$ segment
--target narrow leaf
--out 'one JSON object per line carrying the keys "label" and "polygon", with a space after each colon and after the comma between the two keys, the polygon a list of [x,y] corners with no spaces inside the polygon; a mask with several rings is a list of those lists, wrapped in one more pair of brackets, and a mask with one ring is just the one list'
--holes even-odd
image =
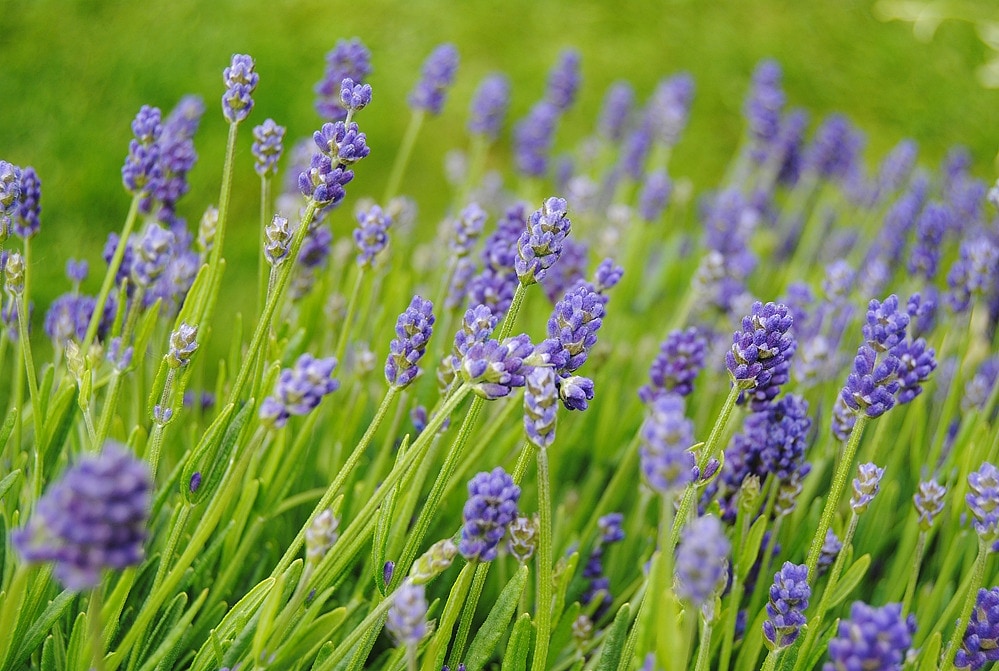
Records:
{"label": "narrow leaf", "polygon": [[508,629],[509,623],[515,612],[528,580],[529,570],[527,566],[523,564],[503,589],[473,640],[464,659],[467,671],[478,671],[482,669],[492,654],[503,635]]}

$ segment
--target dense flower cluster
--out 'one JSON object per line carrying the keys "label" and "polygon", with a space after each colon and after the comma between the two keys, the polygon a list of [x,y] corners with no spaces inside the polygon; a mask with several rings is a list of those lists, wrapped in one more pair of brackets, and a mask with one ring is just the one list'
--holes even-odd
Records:
{"label": "dense flower cluster", "polygon": [[390,385],[400,388],[407,386],[422,372],[418,364],[424,353],[432,333],[435,320],[432,302],[419,296],[414,296],[408,308],[399,316],[395,329],[396,337],[390,342],[390,352],[384,368],[387,381]]}
{"label": "dense flower cluster", "polygon": [[498,546],[506,532],[508,526],[517,518],[518,512],[517,505],[520,495],[520,489],[502,468],[498,467],[490,472],[482,472],[473,477],[468,484],[468,498],[463,511],[464,524],[459,545],[459,552],[468,560],[491,561],[496,558]]}
{"label": "dense flower cluster", "polygon": [[339,382],[331,377],[338,361],[333,357],[318,359],[309,354],[302,354],[293,367],[282,370],[276,383],[273,395],[265,398],[260,407],[260,416],[263,421],[271,424],[276,428],[282,428],[292,415],[305,416],[317,407],[324,396],[336,390],[339,386]]}

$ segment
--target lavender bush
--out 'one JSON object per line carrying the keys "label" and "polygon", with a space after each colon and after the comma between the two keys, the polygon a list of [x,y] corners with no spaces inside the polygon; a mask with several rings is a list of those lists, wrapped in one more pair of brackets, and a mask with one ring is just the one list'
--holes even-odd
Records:
{"label": "lavender bush", "polygon": [[[0,364],[7,367],[0,450],[0,670],[438,669],[647,670],[984,669],[998,661],[999,393],[999,204],[958,150],[939,167],[920,164],[915,143],[903,141],[871,171],[862,132],[845,116],[833,114],[811,128],[801,110],[787,110],[780,63],[763,60],[746,86],[744,141],[714,188],[695,195],[669,154],[682,141],[697,87],[686,73],[667,73],[652,91],[614,82],[601,112],[583,109],[585,58],[568,48],[551,67],[541,99],[493,73],[476,88],[464,132],[439,125],[460,70],[459,48],[444,44],[429,55],[410,92],[373,90],[367,80],[379,58],[357,39],[337,41],[318,86],[313,134],[294,144],[278,119],[245,130],[266,82],[250,55],[233,56],[211,108],[189,96],[168,113],[147,105],[122,126],[122,183],[132,205],[120,232],[107,241],[104,273],[87,279],[97,260],[69,260],[67,291],[49,306],[33,305],[31,240],[48,232],[42,206],[45,174],[0,160],[0,266],[4,271]],[[235,198],[259,203],[257,307],[238,324],[224,322],[226,234]],[[435,133],[468,154],[452,177],[448,213],[421,213],[403,178],[421,134]],[[217,203],[188,202],[198,125],[204,114],[220,114],[230,130]],[[410,106],[410,126],[399,148],[365,132],[367,113]],[[370,197],[367,157],[374,151],[393,163],[381,201]],[[562,137],[559,123],[568,114],[592,116],[593,132],[583,139]],[[260,191],[234,190],[234,172],[258,174]],[[531,110],[512,122],[508,108]]]}

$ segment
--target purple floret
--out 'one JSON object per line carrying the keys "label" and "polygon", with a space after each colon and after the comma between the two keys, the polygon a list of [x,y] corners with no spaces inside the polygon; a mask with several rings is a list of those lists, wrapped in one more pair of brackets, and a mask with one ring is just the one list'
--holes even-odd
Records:
{"label": "purple floret", "polygon": [[324,119],[333,121],[345,118],[347,112],[340,99],[342,83],[345,79],[351,79],[356,85],[362,83],[372,72],[370,52],[358,37],[350,40],[338,40],[334,48],[325,55],[326,65],[323,78],[314,88],[317,98],[315,105],[317,113]]}
{"label": "purple floret", "polygon": [[439,46],[428,56],[423,65],[421,78],[410,94],[408,100],[410,107],[415,110],[421,110],[434,115],[440,114],[444,104],[447,90],[453,83],[457,72],[459,57],[456,48],[450,44],[444,44]]}
{"label": "purple floret", "polygon": [[274,394],[264,399],[260,408],[260,416],[263,421],[270,423],[276,428],[284,427],[291,415],[304,416],[317,407],[324,396],[336,390],[339,386],[339,382],[331,377],[338,361],[333,357],[318,359],[307,353],[299,357],[293,368],[283,369],[275,385]]}
{"label": "purple floret", "polygon": [[764,644],[771,650],[781,650],[793,644],[800,634],[801,628],[807,621],[803,613],[808,607],[811,594],[811,589],[808,583],[808,570],[806,565],[796,565],[790,562],[785,562],[781,569],[774,575],[774,583],[769,590],[769,600],[766,606],[767,618],[763,623]]}
{"label": "purple floret", "polygon": [[828,649],[831,661],[824,666],[824,671],[854,671],[858,669],[878,669],[882,671],[899,671],[903,665],[915,631],[915,618],[910,615],[908,620],[903,617],[901,604],[896,603],[888,604],[878,609],[858,601],[851,606],[850,617],[840,621],[836,637],[830,640]]}
{"label": "purple floret", "polygon": [[235,54],[232,58],[231,65],[223,71],[223,81],[226,86],[226,91],[222,97],[223,116],[230,123],[239,123],[248,117],[252,109],[254,103],[252,95],[259,81],[259,76],[254,70],[254,60],[248,55]]}
{"label": "purple floret", "polygon": [[977,594],[976,601],[960,647],[955,658],[955,666],[960,669],[968,669],[978,671],[985,668],[987,664],[999,661],[999,586],[990,589],[980,588]]}
{"label": "purple floret", "polygon": [[254,142],[252,148],[255,161],[254,167],[257,174],[263,177],[273,176],[277,171],[277,164],[283,152],[283,141],[286,131],[285,127],[278,125],[270,118],[265,120],[263,124],[258,126],[253,129]]}
{"label": "purple floret", "polygon": [[418,362],[423,355],[432,333],[434,321],[433,306],[431,302],[417,295],[413,297],[409,307],[399,317],[395,328],[396,338],[390,342],[390,352],[385,365],[385,375],[389,384],[400,389],[409,385],[421,372]]}
{"label": "purple floret", "polygon": [[743,391],[740,399],[750,398],[752,409],[761,409],[779,394],[780,386],[789,380],[790,360],[796,348],[796,342],[789,331],[793,321],[786,305],[771,303],[764,304],[758,301],[753,304],[752,313],[743,318],[741,331],[733,333],[733,347],[726,355],[726,364],[733,378]]}

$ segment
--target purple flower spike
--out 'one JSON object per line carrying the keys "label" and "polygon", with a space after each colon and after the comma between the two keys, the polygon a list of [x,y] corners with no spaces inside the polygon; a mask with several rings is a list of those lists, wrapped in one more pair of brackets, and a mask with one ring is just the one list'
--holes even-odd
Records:
{"label": "purple flower spike", "polygon": [[875,351],[869,345],[862,345],[854,361],[854,370],[848,377],[846,385],[841,392],[840,397],[849,408],[856,412],[862,412],[872,419],[878,417],[893,407],[896,401],[895,396],[900,386],[896,376],[899,364],[898,358],[890,356],[878,363]]}
{"label": "purple flower spike", "polygon": [[556,387],[556,377],[554,371],[547,367],[536,367],[525,378],[524,411],[525,432],[529,441],[538,448],[549,448],[555,439],[556,419],[558,404],[558,391]]}
{"label": "purple flower spike", "polygon": [[414,584],[406,579],[392,596],[393,601],[388,613],[385,627],[402,646],[414,647],[423,639],[427,632],[427,624],[426,620],[428,606],[425,595],[425,586]]}
{"label": "purple flower spike", "polygon": [[152,485],[148,466],[117,443],[108,442],[101,454],[83,457],[52,484],[37,505],[26,525],[12,534],[13,545],[26,562],[55,562],[54,576],[69,590],[80,591],[99,585],[103,569],[122,569],[140,563],[144,557],[143,545],[146,539]]}
{"label": "purple flower spike", "polygon": [[351,165],[368,156],[371,150],[366,144],[366,134],[359,131],[358,125],[354,122],[346,123],[338,121],[324,124],[319,131],[315,132],[313,138],[318,149],[324,154],[330,157],[332,161],[343,166]]}
{"label": "purple flower spike", "polygon": [[559,341],[568,358],[564,365],[559,367],[558,372],[562,377],[568,376],[580,368],[586,360],[589,352],[597,340],[597,332],[602,324],[604,313],[604,297],[583,283],[567,293],[555,306],[547,325],[548,338]]}
{"label": "purple flower spike", "polygon": [[604,293],[618,284],[622,278],[624,273],[623,267],[618,265],[610,258],[605,258],[598,266],[594,274],[593,283],[596,289],[600,293]]}
{"label": "purple flower spike", "polygon": [[598,126],[600,134],[609,141],[620,142],[624,137],[633,108],[635,95],[633,87],[627,81],[618,81],[611,85],[606,94]]}
{"label": "purple flower spike", "polygon": [[315,106],[317,113],[324,119],[332,121],[346,118],[346,110],[341,101],[342,82],[346,79],[351,79],[356,85],[362,83],[372,72],[370,52],[357,37],[350,40],[339,40],[331,51],[326,54],[326,67],[323,78],[314,88],[317,98]]}
{"label": "purple flower spike", "polygon": [[231,65],[223,71],[223,81],[226,86],[226,91],[222,97],[223,116],[231,124],[239,123],[248,117],[252,109],[254,102],[252,96],[260,77],[254,70],[254,61],[249,55],[235,54],[232,58]]}
{"label": "purple flower spike", "polygon": [[934,348],[928,348],[924,339],[920,338],[911,342],[907,341],[896,351],[899,362],[897,374],[900,382],[900,388],[898,394],[898,404],[908,403],[922,392],[921,383],[926,382],[937,365]]}
{"label": "purple flower spike", "polygon": [[954,264],[949,272],[947,279],[951,291],[948,295],[948,301],[955,312],[962,312],[968,309],[973,297],[980,297],[993,290],[999,278],[999,245],[983,235],[967,239],[960,246],[959,258]]}
{"label": "purple flower spike", "polygon": [[517,169],[523,174],[530,177],[543,177],[548,171],[555,130],[559,116],[558,108],[546,101],[541,101],[532,108],[526,117],[519,121],[514,128],[514,148]]}
{"label": "purple flower spike", "polygon": [[510,83],[506,76],[499,74],[493,74],[484,79],[479,86],[472,100],[468,125],[468,130],[471,134],[480,135],[494,142],[499,137],[510,100]]}
{"label": "purple flower spike", "polygon": [[689,450],[693,442],[693,423],[686,418],[683,398],[674,394],[665,393],[653,400],[640,430],[641,446],[640,451],[642,472],[648,485],[657,493],[666,497],[682,489],[693,480],[694,456]]}
{"label": "purple flower spike", "polygon": [[340,86],[340,103],[342,107],[352,113],[360,110],[370,104],[372,97],[372,90],[371,86],[367,84],[355,83],[354,80],[348,77],[343,79]]}
{"label": "purple flower spike", "polygon": [[743,390],[740,400],[748,396],[751,400],[751,407],[755,410],[764,408],[779,392],[780,386],[789,380],[790,360],[796,348],[796,342],[790,332],[793,320],[786,305],[771,303],[764,304],[758,301],[753,304],[751,313],[742,319],[742,330],[733,334],[733,347],[726,355],[726,364],[737,385]]}
{"label": "purple flower spike", "polygon": [[29,166],[23,169],[20,176],[20,196],[16,215],[13,219],[13,232],[23,239],[31,238],[40,231],[41,195],[41,182],[34,168]]}
{"label": "purple flower spike", "polygon": [[325,207],[334,205],[342,201],[346,194],[344,187],[354,178],[354,172],[344,168],[337,164],[328,156],[322,153],[315,153],[312,158],[309,170],[301,173],[299,177],[299,189],[304,196],[311,198],[319,205]]}
{"label": "purple flower spike", "polygon": [[286,128],[275,123],[273,119],[266,119],[263,124],[253,129],[254,142],[252,146],[252,150],[255,160],[255,171],[262,177],[273,176],[277,171],[277,164],[283,152],[283,144]]}
{"label": "purple flower spike", "polygon": [[85,260],[68,259],[66,266],[66,274],[68,279],[75,283],[81,283],[85,281],[88,275],[89,269],[89,263]]}
{"label": "purple flower spike", "polygon": [[639,390],[639,396],[644,403],[651,403],[658,397],[668,393],[674,393],[685,397],[693,391],[693,381],[705,364],[707,349],[707,341],[694,326],[684,331],[676,330],[670,333],[661,345],[660,352],[652,363],[649,373],[650,383]]}
{"label": "purple flower spike", "polygon": [[468,486],[469,497],[464,507],[463,513],[464,525],[462,529],[459,551],[468,561],[491,561],[496,558],[498,545],[506,532],[507,528],[516,518],[518,514],[517,505],[521,491],[510,476],[500,466],[489,472],[480,472],[469,481]]}
{"label": "purple flower spike", "polygon": [[900,310],[898,297],[893,294],[886,298],[883,303],[875,299],[870,301],[863,333],[868,345],[877,352],[892,351],[904,341],[910,319],[908,313],[904,310]]}
{"label": "purple flower spike", "polygon": [[776,139],[780,130],[781,115],[786,99],[781,84],[782,74],[780,66],[775,60],[764,60],[759,63],[753,72],[753,87],[751,93],[744,106],[744,111],[748,124],[749,135],[753,142],[752,157],[758,164],[766,160],[769,147]]}
{"label": "purple flower spike", "polygon": [[728,572],[728,558],[731,547],[726,537],[720,520],[711,514],[696,519],[686,527],[676,553],[676,593],[678,597],[688,600],[697,607],[704,606],[724,587]]}
{"label": "purple flower spike", "polygon": [[804,158],[806,166],[822,177],[829,179],[842,179],[853,169],[863,143],[863,138],[844,116],[835,114],[828,117],[816,132],[815,137]]}
{"label": "purple flower spike", "polygon": [[482,233],[488,214],[476,203],[469,203],[454,221],[454,234],[449,241],[449,245],[454,255],[458,257],[468,256],[471,252]]}
{"label": "purple flower spike", "polygon": [[999,586],[988,589],[979,589],[969,623],[964,635],[961,649],[956,653],[955,666],[960,669],[967,669],[978,671],[991,662],[999,661]]}
{"label": "purple flower spike", "polygon": [[447,90],[453,83],[457,71],[459,59],[458,52],[452,44],[444,44],[439,46],[428,56],[423,65],[421,78],[410,94],[408,100],[410,107],[415,110],[421,110],[433,115],[439,115],[444,105]]}
{"label": "purple flower spike", "polygon": [[807,620],[802,613],[808,608],[811,591],[808,581],[807,565],[796,565],[790,562],[785,562],[782,568],[774,575],[774,583],[769,590],[769,600],[766,606],[767,618],[763,625],[764,643],[771,651],[781,650],[793,644]]}
{"label": "purple flower spike", "polygon": [[827,531],[821,550],[817,566],[819,574],[830,567],[835,561],[843,547],[842,543],[830,527]]}
{"label": "purple flower spike", "polygon": [[851,606],[850,617],[840,621],[836,637],[829,641],[829,653],[831,661],[824,666],[824,671],[855,671],[859,669],[877,669],[881,671],[900,671],[911,643],[916,621],[911,614],[907,622],[903,617],[901,604],[888,604],[880,608],[875,608],[858,601]]}
{"label": "purple flower spike", "polygon": [[638,211],[643,220],[649,223],[657,222],[666,208],[672,191],[672,183],[667,174],[664,170],[657,170],[646,175],[639,197]]}
{"label": "purple flower spike", "polygon": [[944,497],[948,489],[935,481],[931,480],[919,484],[917,492],[913,497],[914,505],[918,513],[920,527],[923,531],[927,531],[932,527],[935,517],[942,512],[944,505]]}
{"label": "purple flower spike", "polygon": [[884,469],[878,467],[872,463],[865,463],[858,466],[858,478],[853,480],[853,495],[850,500],[850,504],[854,512],[859,515],[866,511],[870,503],[879,491],[880,482],[884,474]]}
{"label": "purple flower spike", "polygon": [[388,230],[392,225],[392,217],[378,205],[373,205],[369,208],[357,214],[358,227],[353,230],[353,238],[358,250],[357,263],[363,267],[371,267],[379,253],[385,249],[388,243]]}
{"label": "purple flower spike", "polygon": [[524,386],[526,373],[531,369],[526,361],[534,352],[534,347],[525,333],[502,341],[491,340],[471,344],[458,365],[463,381],[469,385],[474,393],[487,400],[493,400],[506,396],[515,388]]}
{"label": "purple flower spike", "polygon": [[[160,110],[155,107],[143,106],[131,124],[135,138],[129,142],[129,151],[121,171],[123,183],[127,191],[135,195],[148,195],[156,192],[162,181],[162,168],[160,164],[160,147],[158,143],[163,129]],[[2,182],[2,172],[0,172],[0,182]]]}
{"label": "purple flower spike", "polygon": [[974,526],[981,539],[990,544],[999,539],[999,469],[989,462],[985,462],[978,471],[971,473],[968,477],[968,483],[971,491],[966,495],[966,501],[975,518]]}
{"label": "purple flower spike", "polygon": [[578,52],[572,49],[567,49],[562,52],[558,63],[549,74],[546,91],[546,99],[562,113],[572,106],[575,101],[580,84],[580,56]]}
{"label": "purple flower spike", "polygon": [[173,233],[157,224],[151,222],[146,228],[140,242],[135,248],[136,257],[131,268],[131,276],[135,283],[139,286],[148,288],[162,276],[170,262],[171,254],[175,241]]}
{"label": "purple flower spike", "polygon": [[677,143],[681,134],[685,127],[688,119],[694,91],[694,80],[688,73],[681,73],[663,81],[658,86],[650,102],[647,114],[652,126],[653,133],[657,136],[659,141],[666,146],[671,147]]}
{"label": "purple flower spike", "polygon": [[390,352],[385,365],[385,375],[389,384],[400,389],[409,385],[421,372],[418,362],[425,352],[429,340],[431,336],[435,319],[432,302],[417,295],[413,298],[409,307],[398,318],[395,331],[397,337],[390,342]]}
{"label": "purple flower spike", "polygon": [[571,230],[571,222],[567,216],[567,203],[563,198],[551,197],[546,200],[541,207],[532,214],[527,223],[527,229],[521,234],[517,244],[517,256],[514,263],[517,275],[522,285],[526,287],[543,279],[548,269],[558,260],[565,240]]}
{"label": "purple flower spike", "polygon": [[168,365],[172,368],[182,368],[188,365],[194,353],[198,349],[199,345],[196,339],[197,335],[197,327],[182,322],[176,331],[172,332],[169,342],[169,350],[167,358]]}
{"label": "purple flower spike", "polygon": [[266,423],[270,423],[276,428],[282,428],[292,415],[305,416],[317,407],[324,396],[336,390],[339,386],[339,382],[331,377],[338,361],[333,357],[317,359],[308,354],[303,354],[296,362],[293,368],[282,370],[275,386],[274,395],[265,398],[260,407],[260,417]]}

